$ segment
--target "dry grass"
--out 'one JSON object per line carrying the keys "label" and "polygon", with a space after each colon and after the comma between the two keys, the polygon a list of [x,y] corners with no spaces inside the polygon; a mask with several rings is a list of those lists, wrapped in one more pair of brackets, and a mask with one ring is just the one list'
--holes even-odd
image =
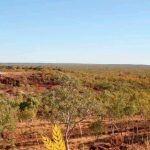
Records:
{"label": "dry grass", "polygon": [[129,150],[150,150],[150,141],[146,142],[145,143],[141,145],[137,144],[134,145],[129,147]]}

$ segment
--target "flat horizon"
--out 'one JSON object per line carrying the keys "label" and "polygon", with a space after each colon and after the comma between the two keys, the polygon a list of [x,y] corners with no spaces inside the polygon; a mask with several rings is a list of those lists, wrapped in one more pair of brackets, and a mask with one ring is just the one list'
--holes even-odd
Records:
{"label": "flat horizon", "polygon": [[150,66],[150,64],[106,64],[108,63],[104,64],[92,63],[61,63],[57,62],[59,63],[55,62],[57,63],[45,62],[0,62],[0,64],[64,64],[68,65],[66,64],[75,65],[123,65],[127,66],[125,65],[138,66]]}

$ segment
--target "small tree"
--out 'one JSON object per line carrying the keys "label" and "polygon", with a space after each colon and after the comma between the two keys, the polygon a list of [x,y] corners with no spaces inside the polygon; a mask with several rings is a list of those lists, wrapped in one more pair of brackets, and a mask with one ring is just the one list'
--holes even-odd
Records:
{"label": "small tree", "polygon": [[19,105],[19,110],[20,110],[18,115],[20,119],[24,119],[24,120],[28,119],[32,119],[32,118],[36,117],[37,109],[37,108],[39,104],[39,102],[37,98],[32,96],[28,96],[25,101],[21,102]]}
{"label": "small tree", "polygon": [[3,138],[3,133],[11,130],[15,129],[16,125],[16,113],[15,108],[12,108],[11,104],[8,99],[6,99],[0,98],[0,133]]}
{"label": "small tree", "polygon": [[71,81],[73,80],[71,78],[67,78],[69,79],[64,86],[59,87],[55,88],[50,91],[45,96],[44,101],[49,109],[49,116],[52,118],[50,118],[53,123],[58,121],[64,123],[65,125],[65,133],[64,138],[65,136],[65,141],[66,149],[69,150],[69,140],[72,133],[77,124],[81,122],[87,118],[93,113],[96,105],[95,101],[96,101],[90,91],[85,88],[82,87],[74,82],[75,80]]}

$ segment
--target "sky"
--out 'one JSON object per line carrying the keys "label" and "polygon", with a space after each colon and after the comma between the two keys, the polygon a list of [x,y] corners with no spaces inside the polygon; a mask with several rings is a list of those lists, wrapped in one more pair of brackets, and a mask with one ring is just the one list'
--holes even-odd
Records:
{"label": "sky", "polygon": [[145,64],[150,65],[150,0],[0,0],[0,62],[17,62],[24,63],[28,62],[37,63],[81,63],[104,64]]}

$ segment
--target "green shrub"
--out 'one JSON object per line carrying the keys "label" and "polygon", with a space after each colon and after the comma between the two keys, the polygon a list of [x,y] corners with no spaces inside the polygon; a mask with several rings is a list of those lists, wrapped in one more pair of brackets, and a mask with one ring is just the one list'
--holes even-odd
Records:
{"label": "green shrub", "polygon": [[7,99],[1,99],[0,97],[0,133],[2,133],[9,130],[14,130],[16,126],[16,118],[17,120],[16,116],[16,112],[15,108],[12,107],[10,101]]}
{"label": "green shrub", "polygon": [[94,135],[99,135],[106,132],[106,129],[102,122],[103,121],[98,120],[94,122],[89,125],[89,128]]}
{"label": "green shrub", "polygon": [[23,111],[19,112],[18,117],[20,118],[18,119],[25,120],[32,119],[36,117],[36,111],[33,109],[24,109]]}

